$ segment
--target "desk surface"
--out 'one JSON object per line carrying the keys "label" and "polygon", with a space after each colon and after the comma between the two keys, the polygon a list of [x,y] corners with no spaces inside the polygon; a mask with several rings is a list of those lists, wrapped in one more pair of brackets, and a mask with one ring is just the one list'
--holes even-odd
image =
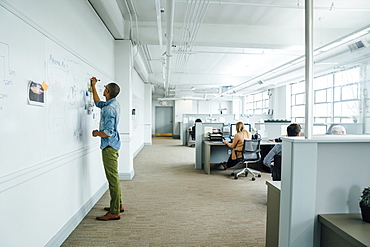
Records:
{"label": "desk surface", "polygon": [[281,189],[281,181],[266,181],[266,185],[280,193]]}
{"label": "desk surface", "polygon": [[319,214],[319,221],[326,226],[341,236],[345,239],[350,242],[354,241],[362,243],[366,246],[370,246],[370,239],[369,235],[370,231],[370,224],[363,221],[361,215],[362,214]]}
{"label": "desk surface", "polygon": [[[205,140],[204,143],[208,145],[227,145],[225,144],[221,141],[209,141]],[[274,145],[278,143],[274,141],[265,140],[262,140],[260,143],[260,145]]]}

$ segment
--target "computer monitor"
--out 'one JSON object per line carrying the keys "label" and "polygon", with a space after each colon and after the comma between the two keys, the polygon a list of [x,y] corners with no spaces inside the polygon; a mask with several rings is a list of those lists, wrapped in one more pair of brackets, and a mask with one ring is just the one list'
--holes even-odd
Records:
{"label": "computer monitor", "polygon": [[[230,136],[235,136],[236,132],[237,134],[236,128],[236,124],[231,124],[230,127]],[[248,123],[244,123],[245,129],[250,132],[251,132],[251,125]]]}

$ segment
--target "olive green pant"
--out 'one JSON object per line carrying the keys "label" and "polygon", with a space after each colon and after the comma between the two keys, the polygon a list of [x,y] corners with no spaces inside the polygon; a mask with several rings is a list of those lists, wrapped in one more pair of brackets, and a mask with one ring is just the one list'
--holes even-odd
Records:
{"label": "olive green pant", "polygon": [[106,148],[102,150],[102,155],[103,163],[107,180],[108,180],[111,200],[110,201],[110,212],[113,214],[119,214],[120,212],[120,205],[122,205],[122,201],[120,184],[118,174],[118,163],[119,151],[111,147]]}

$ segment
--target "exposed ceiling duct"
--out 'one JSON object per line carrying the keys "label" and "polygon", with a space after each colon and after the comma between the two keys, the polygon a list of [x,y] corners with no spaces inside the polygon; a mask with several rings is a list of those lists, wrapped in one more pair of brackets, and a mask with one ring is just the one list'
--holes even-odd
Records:
{"label": "exposed ceiling duct", "polygon": [[[110,20],[103,21],[116,40],[122,37],[113,34],[123,23],[118,19],[125,18],[124,39],[130,39],[137,50],[133,51],[134,66],[145,83],[151,83],[155,87],[154,99],[163,97],[172,98],[203,96],[209,99],[222,93],[219,87],[231,85],[229,93],[223,94],[224,98],[241,95],[253,88],[258,91],[262,88],[276,87],[277,84],[290,83],[289,78],[303,79],[295,70],[301,71],[305,61],[300,59],[304,53],[303,28],[304,1],[274,1],[269,3],[261,1],[220,0],[89,0],[89,2],[99,6],[110,5],[105,9],[94,7],[100,17],[109,15]],[[365,53],[370,53],[370,45],[367,39],[359,37],[340,45],[344,48],[345,55],[334,56],[331,50],[339,45],[335,40],[369,24],[370,0],[358,0],[354,6],[350,1],[334,2],[326,0],[315,2],[315,14],[314,27],[316,31],[315,47],[324,47],[315,55],[315,72],[325,73],[329,70],[351,66],[350,61],[357,63],[356,58],[366,60]],[[121,17],[110,10],[118,10],[117,4],[121,13]],[[105,23],[117,21],[112,27]]]}
{"label": "exposed ceiling duct", "polygon": [[177,44],[177,50],[178,56],[177,54],[175,73],[184,73],[189,57],[192,53],[194,42],[197,36],[207,10],[209,4],[209,0],[201,0],[197,1],[193,0],[189,0],[187,5],[185,17],[182,29],[182,33],[181,40],[179,44]]}
{"label": "exposed ceiling duct", "polygon": [[118,5],[116,1],[93,0],[89,0],[89,1],[91,5],[99,15],[99,16],[111,34],[115,39],[124,39],[124,27],[125,21],[121,13]]}
{"label": "exposed ceiling duct", "polygon": [[167,11],[166,9],[167,15],[166,14],[167,20],[167,22],[166,20],[167,26],[167,31],[166,35],[167,41],[166,50],[165,75],[164,82],[165,96],[169,95],[168,94],[169,85],[170,81],[170,73],[172,53],[173,33],[174,18],[175,4],[175,0],[167,0],[166,3]]}

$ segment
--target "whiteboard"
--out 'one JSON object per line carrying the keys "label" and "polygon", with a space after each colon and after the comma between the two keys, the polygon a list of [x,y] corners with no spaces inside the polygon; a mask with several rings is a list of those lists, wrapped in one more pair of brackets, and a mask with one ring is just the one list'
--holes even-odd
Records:
{"label": "whiteboard", "polygon": [[[88,89],[89,79],[94,75],[102,81],[97,86],[102,100],[103,85],[113,81],[84,61],[76,54],[63,47],[22,20],[0,7],[0,22],[8,25],[0,25],[0,86],[0,152],[1,156],[0,167],[0,176],[41,164],[43,162],[83,149],[92,144],[99,145],[99,138],[91,137],[91,131],[98,128],[100,117],[99,108],[93,107],[93,112],[89,106],[92,101],[92,96]],[[29,103],[30,80],[44,85],[44,103],[37,105]]]}

